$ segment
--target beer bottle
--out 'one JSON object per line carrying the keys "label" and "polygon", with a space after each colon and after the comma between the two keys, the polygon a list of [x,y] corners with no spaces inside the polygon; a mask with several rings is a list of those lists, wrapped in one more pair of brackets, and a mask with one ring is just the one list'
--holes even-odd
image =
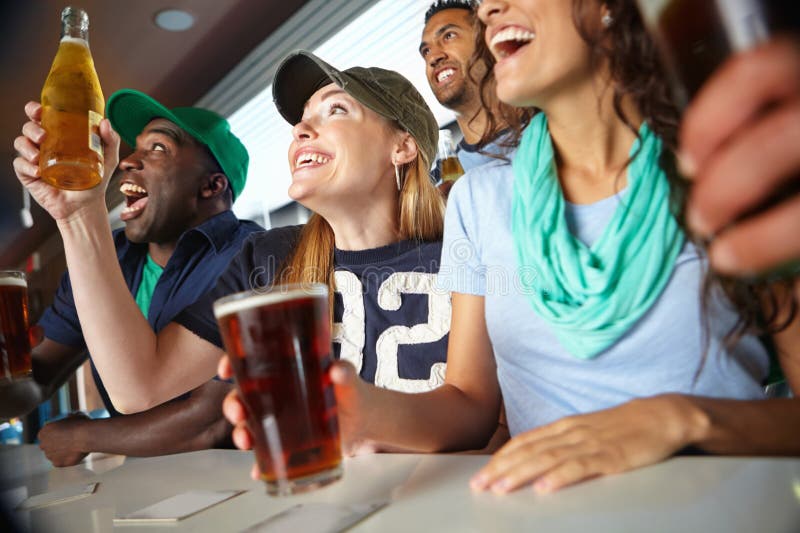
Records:
{"label": "beer bottle", "polygon": [[776,0],[638,0],[638,6],[645,22],[654,36],[671,75],[675,100],[680,107],[685,107],[715,70],[732,54],[750,49],[766,41],[771,35],[783,32],[796,34],[800,28],[800,11],[797,1]]}
{"label": "beer bottle", "polygon": [[439,130],[438,155],[439,165],[441,179],[443,182],[450,181],[454,181],[464,174],[464,170],[457,157],[451,131],[449,130]]}
{"label": "beer bottle", "polygon": [[88,45],[88,15],[81,9],[67,6],[61,13],[62,27],[60,45],[41,93],[42,115],[41,123],[46,133],[40,151],[40,174],[43,180],[58,188],[70,190],[90,189],[100,183],[103,173],[103,148],[99,133],[99,124],[103,116],[105,102]]}

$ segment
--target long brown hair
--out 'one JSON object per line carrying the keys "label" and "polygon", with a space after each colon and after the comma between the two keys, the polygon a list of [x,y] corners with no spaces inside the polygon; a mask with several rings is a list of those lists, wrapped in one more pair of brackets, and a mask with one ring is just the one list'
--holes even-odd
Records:
{"label": "long brown hair", "polygon": [[[515,107],[499,100],[497,96],[493,71],[494,59],[485,42],[484,35],[485,28],[473,8],[472,16],[475,52],[468,62],[467,70],[470,81],[477,86],[481,106],[470,120],[470,124],[479,116],[482,110],[486,113],[486,125],[477,144],[479,151],[488,156],[508,160],[506,156],[482,150],[489,144],[494,144],[502,148],[513,148],[518,144],[519,138],[517,132],[521,132],[526,127],[534,113],[532,109]],[[499,132],[508,130],[511,134],[498,137]],[[483,72],[483,76],[476,80],[476,72]]]}
{"label": "long brown hair", "polygon": [[[665,147],[660,162],[670,185],[670,204],[673,214],[684,233],[705,253],[708,244],[692,235],[685,223],[685,210],[690,183],[677,172],[675,153],[677,148],[680,111],[674,103],[669,83],[653,40],[646,30],[634,0],[572,0],[573,21],[580,35],[591,49],[593,66],[608,65],[612,82],[614,110],[619,119],[638,136],[638,130],[624,112],[622,104],[627,97],[633,102],[653,132],[660,137]],[[738,321],[724,339],[729,346],[736,343],[744,334],[772,335],[786,328],[793,321],[798,309],[798,303],[790,281],[753,281],[723,277],[710,270],[705,275],[702,298],[703,309],[707,311],[716,294],[722,291],[738,315]],[[484,61],[490,67],[480,83],[482,92],[494,86],[493,66],[495,61],[484,41],[485,26],[477,19],[476,56],[472,59]],[[606,5],[613,21],[607,28],[587,15],[598,13],[597,6]],[[510,137],[511,144],[518,144],[526,124],[519,124]],[[704,316],[706,336],[709,330],[706,311]]]}
{"label": "long brown hair", "polygon": [[[418,149],[416,158],[401,168],[401,188],[399,192],[398,219],[398,240],[416,240],[422,242],[442,240],[444,219],[444,203],[442,195],[434,185],[429,176],[430,163],[422,151]],[[318,214],[314,213],[301,231],[298,242],[293,253],[285,262],[275,277],[276,283],[325,283],[329,288],[329,301],[332,310],[333,305],[334,277],[334,232],[326,220]]]}

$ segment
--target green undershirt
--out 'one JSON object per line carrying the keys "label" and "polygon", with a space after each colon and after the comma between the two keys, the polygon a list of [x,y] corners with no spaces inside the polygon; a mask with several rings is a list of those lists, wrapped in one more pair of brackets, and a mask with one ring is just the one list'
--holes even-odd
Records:
{"label": "green undershirt", "polygon": [[137,291],[135,298],[136,303],[142,312],[145,318],[148,318],[149,310],[155,288],[164,269],[155,262],[148,253],[143,269],[142,279]]}

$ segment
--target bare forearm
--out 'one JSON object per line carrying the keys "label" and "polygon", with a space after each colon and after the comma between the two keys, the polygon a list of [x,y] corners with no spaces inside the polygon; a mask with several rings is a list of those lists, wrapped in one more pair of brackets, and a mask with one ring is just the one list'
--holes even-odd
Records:
{"label": "bare forearm", "polygon": [[12,382],[0,383],[0,418],[9,418],[23,415],[33,410],[42,402],[51,397],[55,390],[68,380],[85,359],[85,353],[81,350],[57,343],[46,338],[32,350],[32,363],[33,379]]}
{"label": "bare forearm", "polygon": [[499,405],[489,408],[470,398],[454,386],[447,384],[427,393],[409,394],[383,389],[376,390],[374,405],[366,422],[365,437],[380,444],[421,452],[455,451],[482,448],[488,443],[497,425]]}
{"label": "bare forearm", "polygon": [[[72,349],[46,339],[43,343],[32,351],[32,367],[34,380],[42,390],[42,400],[46,400],[62,385],[68,380],[83,363],[87,356],[85,350]],[[52,354],[51,346],[56,346],[55,355]]]}
{"label": "bare forearm", "polygon": [[100,452],[134,456],[151,456],[185,452],[224,446],[229,446],[231,427],[222,416],[220,405],[228,387],[221,383],[213,383],[217,391],[203,397],[172,401],[141,413],[120,417],[79,421],[75,429],[75,447],[83,453]]}
{"label": "bare forearm", "polygon": [[33,380],[21,380],[13,382],[0,383],[0,419],[21,416],[30,412],[53,395],[57,389],[69,379],[80,365],[82,361],[77,359],[66,361],[64,365],[60,366],[41,361],[36,356],[35,351],[32,358]]}
{"label": "bare forearm", "polygon": [[[751,401],[717,400],[706,398],[692,398],[692,403],[704,416],[708,422],[695,445],[712,453],[731,454],[800,455],[800,398]],[[772,336],[783,373],[796,396],[800,390],[800,316],[796,316],[785,328]],[[776,301],[766,300],[764,304],[764,316],[770,316],[778,312],[778,323],[784,322],[791,317],[791,287],[775,285]],[[796,288],[800,286],[800,282],[795,281]]]}
{"label": "bare forearm", "polygon": [[125,282],[117,259],[104,205],[91,205],[82,210],[81,214],[59,222],[59,228],[64,241],[65,251],[76,307],[88,349],[93,355],[94,362],[115,404],[119,398],[147,396],[148,385],[157,368],[156,347],[156,336],[136,305]]}
{"label": "bare forearm", "polygon": [[702,414],[705,422],[701,423],[695,438],[690,443],[706,451],[717,454],[772,455],[800,455],[800,399],[774,399],[755,401],[723,400],[695,397],[690,399],[691,404]]}

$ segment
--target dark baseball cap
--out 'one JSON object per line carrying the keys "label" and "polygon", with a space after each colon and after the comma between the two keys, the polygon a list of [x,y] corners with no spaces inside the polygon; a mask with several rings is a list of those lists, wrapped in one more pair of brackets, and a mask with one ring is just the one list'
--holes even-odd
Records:
{"label": "dark baseball cap", "polygon": [[106,115],[114,129],[126,143],[135,148],[136,138],[150,121],[157,118],[164,118],[174,123],[184,130],[196,140],[207,147],[215,158],[228,179],[235,200],[245,186],[249,161],[249,155],[243,144],[230,130],[230,126],[226,119],[209,110],[193,107],[167,108],[146,94],[132,89],[123,89],[111,94],[106,106]]}
{"label": "dark baseball cap", "polygon": [[438,125],[430,109],[418,91],[410,81],[397,72],[376,67],[354,67],[340,72],[310,52],[301,50],[290,53],[277,69],[273,83],[273,99],[280,114],[292,125],[300,122],[306,102],[317,90],[330,83],[334,83],[363,105],[382,116],[395,122],[414,137],[420,149],[431,163],[435,158],[438,139]]}

